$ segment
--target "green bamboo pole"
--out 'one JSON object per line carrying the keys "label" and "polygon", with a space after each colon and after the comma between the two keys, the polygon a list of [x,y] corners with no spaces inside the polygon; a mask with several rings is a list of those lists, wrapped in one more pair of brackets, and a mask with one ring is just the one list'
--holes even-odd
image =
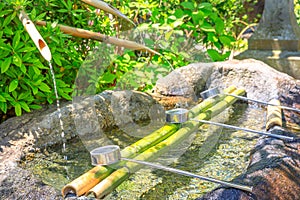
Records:
{"label": "green bamboo pole", "polygon": [[232,85],[227,88],[225,88],[223,92],[224,94],[219,94],[214,98],[208,98],[203,101],[203,102],[195,106],[189,110],[189,118],[193,118],[199,114],[200,112],[204,112],[205,111],[214,105],[218,102],[224,99],[226,97],[225,93],[226,94],[232,93],[234,90],[238,89],[236,87]]}
{"label": "green bamboo pole", "polygon": [[[80,196],[84,194],[102,180],[111,174],[114,170],[113,168],[104,166],[96,166],[90,170],[82,175],[63,187],[62,191],[62,195],[65,196],[70,192],[76,194],[76,196]],[[134,156],[138,153],[160,142],[178,130],[179,125],[175,124],[167,124],[162,127],[151,134],[138,141],[127,147],[121,151],[121,155],[129,158]],[[116,166],[113,167],[116,168]]]}
{"label": "green bamboo pole", "polygon": [[[101,166],[96,166],[90,170],[63,187],[62,192],[63,197],[70,192],[76,194],[76,196],[80,196],[84,194],[102,180],[111,174],[115,170],[109,167]],[[129,158],[133,157],[137,154],[159,143],[177,131],[179,126],[175,124],[166,124],[166,125],[133,144],[127,147],[121,151],[121,156],[124,157]],[[225,98],[225,95],[218,95],[217,97],[205,99],[204,101],[194,107],[190,110],[189,115],[191,118],[197,114],[204,111],[208,109],[218,102]],[[230,86],[224,90],[224,93],[230,93],[237,89],[235,86]],[[117,168],[117,165],[112,167]]]}
{"label": "green bamboo pole", "polygon": [[[154,159],[158,157],[169,150],[170,148],[174,148],[175,146],[194,132],[195,132],[202,123],[195,121],[190,120],[184,123],[182,128],[181,128],[169,137],[158,144],[146,150],[134,158],[136,160],[149,161]],[[142,167],[142,165],[136,163],[130,162],[126,162],[125,166],[113,172],[111,175],[104,179],[92,189],[88,191],[87,195],[92,194],[97,198],[102,198],[108,194],[112,191],[128,178],[130,173],[134,173]],[[202,113],[195,117],[196,120],[208,120],[217,115],[234,103],[238,99],[232,96],[226,96],[223,100],[207,110],[206,112]],[[245,94],[245,89],[236,89],[232,94],[240,96]]]}

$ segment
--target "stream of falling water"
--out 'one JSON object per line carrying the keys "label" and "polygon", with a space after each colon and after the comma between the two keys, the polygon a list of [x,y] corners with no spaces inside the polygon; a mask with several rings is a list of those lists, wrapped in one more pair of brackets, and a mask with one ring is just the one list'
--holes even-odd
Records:
{"label": "stream of falling water", "polygon": [[49,62],[49,65],[52,77],[56,99],[57,108],[59,121],[60,123],[61,133],[62,143],[63,141],[62,151],[64,158],[64,160],[66,160],[68,159],[66,153],[66,143],[65,138],[64,127],[62,119],[61,109],[60,108],[60,104],[57,88],[56,82],[55,75],[51,62]]}

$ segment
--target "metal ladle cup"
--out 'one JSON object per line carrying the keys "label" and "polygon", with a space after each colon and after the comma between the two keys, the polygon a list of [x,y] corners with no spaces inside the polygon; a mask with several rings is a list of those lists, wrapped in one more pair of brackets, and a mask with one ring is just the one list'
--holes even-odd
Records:
{"label": "metal ladle cup", "polygon": [[97,165],[108,165],[116,163],[122,160],[136,163],[148,166],[154,168],[179,174],[208,181],[235,188],[250,192],[252,192],[252,187],[236,184],[228,182],[215,179],[214,178],[206,177],[195,174],[185,171],[173,168],[168,167],[161,165],[148,162],[126,158],[121,157],[120,149],[119,146],[115,145],[109,145],[101,147],[95,149],[90,152],[91,156],[92,165],[96,166]]}
{"label": "metal ladle cup", "polygon": [[[232,94],[226,93],[223,94],[230,96],[246,101],[251,101],[256,103],[265,105],[276,106],[283,109],[288,110],[294,111],[296,112],[300,112],[300,110],[292,107],[278,105],[263,101],[258,100],[245,97]],[[203,99],[207,99],[207,98],[216,96],[216,95],[220,94],[220,93],[217,87],[201,92],[200,94]]]}
{"label": "metal ladle cup", "polygon": [[267,136],[280,139],[293,141],[296,138],[292,137],[274,134],[270,133],[271,132],[259,131],[251,129],[243,128],[235,126],[211,121],[194,119],[188,119],[188,112],[190,112],[186,109],[181,108],[177,108],[177,109],[168,110],[166,113],[166,121],[170,123],[182,123],[188,120],[195,121],[208,124],[214,125],[227,128],[249,132]]}

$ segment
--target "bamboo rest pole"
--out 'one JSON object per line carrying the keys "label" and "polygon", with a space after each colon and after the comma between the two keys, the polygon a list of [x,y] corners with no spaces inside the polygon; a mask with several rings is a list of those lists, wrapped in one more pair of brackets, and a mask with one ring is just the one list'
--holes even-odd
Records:
{"label": "bamboo rest pole", "polygon": [[[150,161],[154,159],[167,151],[175,146],[181,141],[197,130],[202,123],[195,121],[188,121],[183,124],[182,128],[181,128],[169,137],[158,144],[148,149],[134,158],[135,160]],[[138,164],[130,162],[127,162],[125,166],[115,171],[109,176],[103,180],[93,188],[89,190],[87,194],[93,194],[97,198],[103,198],[113,190],[121,183],[129,177],[130,173],[133,173],[140,169],[142,166]],[[231,96],[227,96],[221,101],[206,111],[207,112],[201,113],[194,118],[198,120],[203,120],[212,118],[220,113],[225,109],[234,103],[238,99]],[[243,95],[246,91],[242,89],[238,89],[233,92],[233,94],[238,95]]]}
{"label": "bamboo rest pole", "polygon": [[[73,193],[77,196],[80,196],[84,194],[102,180],[114,171],[113,169],[102,166],[96,166],[87,172],[83,174],[68,184],[64,186],[62,190],[62,194],[64,197],[69,193]],[[142,152],[151,147],[157,144],[163,140],[168,137],[176,131],[177,131],[179,126],[174,124],[167,124],[161,128],[122,150],[121,153],[122,157],[126,157],[128,158],[136,156],[137,153]],[[213,98],[205,99],[204,101],[197,105],[192,108],[189,113],[189,116],[193,117],[207,110],[215,104],[219,102],[226,97],[224,95],[220,95]],[[226,92],[231,93],[236,90],[236,86],[230,86],[223,91]]]}
{"label": "bamboo rest pole", "polygon": [[[283,124],[282,119],[282,110],[280,106],[280,101],[276,99],[272,99],[270,102],[270,104],[274,104],[267,107],[267,116],[266,129],[267,131],[276,126],[278,126],[282,127]],[[272,105],[277,105],[279,106],[274,106]]]}

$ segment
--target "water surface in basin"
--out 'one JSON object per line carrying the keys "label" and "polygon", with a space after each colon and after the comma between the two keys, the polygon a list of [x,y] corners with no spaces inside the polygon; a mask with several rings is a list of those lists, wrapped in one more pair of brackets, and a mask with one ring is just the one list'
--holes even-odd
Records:
{"label": "water surface in basin", "polygon": [[[217,179],[229,181],[245,171],[249,160],[250,151],[254,146],[257,140],[261,136],[256,134],[228,129],[211,128],[207,125],[203,125],[194,136],[190,145],[181,156],[173,160],[172,157],[164,156],[164,163],[166,159],[171,160],[169,166],[201,175],[212,177]],[[124,182],[114,191],[105,198],[110,199],[175,199],[192,199],[201,196],[219,185],[216,184],[159,170],[153,170],[146,167],[131,176],[128,180]],[[34,155],[23,162],[23,166],[41,177],[45,183],[54,187],[58,190],[61,190],[63,186],[79,176],[93,167],[91,163],[90,155],[78,137],[68,141],[66,152],[68,160],[64,160],[64,156],[61,152],[61,145],[54,146]],[[261,109],[250,108],[245,104],[239,104],[234,107],[234,112],[228,111],[230,118],[226,123],[234,125],[258,130],[262,130],[265,124],[265,111]],[[114,144],[119,145],[121,149],[131,144],[139,139],[128,135],[120,130],[115,129],[108,132],[106,135]]]}

